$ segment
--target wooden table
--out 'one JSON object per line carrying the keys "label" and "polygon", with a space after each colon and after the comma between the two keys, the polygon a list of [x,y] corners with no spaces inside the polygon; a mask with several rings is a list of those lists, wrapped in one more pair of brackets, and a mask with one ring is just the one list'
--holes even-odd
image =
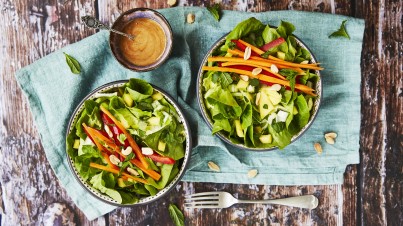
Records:
{"label": "wooden table", "polygon": [[193,183],[182,182],[170,195],[153,204],[132,208],[120,208],[90,223],[71,200],[59,183],[47,161],[26,100],[23,96],[14,77],[15,71],[60,48],[94,34],[92,29],[83,29],[79,22],[80,16],[87,14],[95,15],[102,21],[110,23],[122,12],[135,7],[168,8],[167,1],[147,0],[132,1],[102,0],[95,1],[83,0],[68,1],[60,0],[1,0],[0,5],[0,42],[2,46],[0,53],[1,69],[0,88],[0,160],[1,164],[0,179],[0,218],[3,225],[30,224],[42,224],[45,209],[52,203],[59,202],[66,204],[74,214],[78,225],[172,225],[167,208],[168,203],[183,204],[183,194],[211,190],[224,190],[234,193],[238,193],[240,198],[263,198],[267,192],[272,198],[312,193],[320,199],[320,207],[311,211],[276,206],[264,208],[258,205],[246,205],[220,210],[184,211],[187,225],[383,225],[403,225],[403,148],[403,87],[402,76],[403,60],[402,1],[328,0],[256,0],[220,1],[180,0],[178,5],[192,6],[203,6],[218,2],[225,3],[224,9],[258,12],[276,10],[302,10],[341,14],[366,19],[366,24],[361,65],[362,70],[361,107],[362,115],[360,141],[361,164],[347,167],[343,185],[315,186],[269,186]]}

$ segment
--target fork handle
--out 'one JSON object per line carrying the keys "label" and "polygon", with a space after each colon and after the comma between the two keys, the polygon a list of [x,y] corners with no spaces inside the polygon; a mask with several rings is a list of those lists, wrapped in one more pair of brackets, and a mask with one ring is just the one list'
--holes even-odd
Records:
{"label": "fork handle", "polygon": [[315,196],[311,195],[306,195],[302,196],[292,197],[280,199],[264,200],[238,200],[238,203],[244,203],[263,204],[275,204],[288,206],[295,207],[310,209],[315,209],[318,205],[318,200]]}

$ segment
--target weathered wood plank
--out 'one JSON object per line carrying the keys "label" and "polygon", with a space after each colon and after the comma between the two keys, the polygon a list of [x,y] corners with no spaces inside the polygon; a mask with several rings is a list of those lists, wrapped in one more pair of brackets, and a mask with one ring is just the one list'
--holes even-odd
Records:
{"label": "weathered wood plank", "polygon": [[[56,178],[47,161],[31,116],[26,100],[23,96],[14,78],[15,71],[52,52],[70,43],[80,40],[95,32],[89,30],[77,29],[80,13],[95,10],[91,1],[77,1],[61,4],[56,1],[21,1],[0,1],[1,12],[0,17],[1,24],[0,29],[0,42],[3,46],[0,51],[1,66],[0,91],[0,142],[1,146],[0,155],[1,168],[0,175],[0,182],[2,194],[0,203],[3,225],[14,225],[18,224],[31,225],[43,223],[45,211],[50,204],[57,202],[66,203],[76,214],[76,221],[83,224],[91,224],[72,202]],[[105,225],[105,219],[102,217],[92,223],[96,225]]]}
{"label": "weathered wood plank", "polygon": [[402,26],[403,5],[402,1],[356,1],[356,16],[366,18],[365,45],[362,55],[362,110],[363,114],[361,132],[362,162],[359,169],[361,201],[359,212],[359,217],[362,225],[403,225],[403,188],[402,181],[403,175],[401,158],[403,160],[403,106],[402,89],[403,85],[402,76],[402,53],[403,49]]}

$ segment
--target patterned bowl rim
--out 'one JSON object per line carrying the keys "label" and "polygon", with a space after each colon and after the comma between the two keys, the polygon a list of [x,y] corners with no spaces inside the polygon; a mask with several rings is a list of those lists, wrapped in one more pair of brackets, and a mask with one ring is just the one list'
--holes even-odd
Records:
{"label": "patterned bowl rim", "polygon": [[[142,198],[136,203],[128,204],[121,204],[117,202],[108,196],[99,192],[97,189],[93,188],[89,182],[84,181],[75,168],[73,159],[68,155],[66,146],[66,155],[68,159],[69,166],[72,173],[81,186],[91,194],[91,195],[104,202],[115,206],[126,207],[148,204],[157,200],[169,193],[178,183],[183,176],[189,163],[191,154],[192,144],[190,128],[188,123],[185,117],[183,112],[175,100],[167,93],[157,86],[150,84],[153,88],[162,94],[167,101],[174,106],[180,117],[182,123],[183,123],[186,134],[186,142],[185,155],[183,159],[181,159],[182,163],[179,172],[175,177],[166,187],[161,190],[155,195]],[[111,82],[103,85],[97,88],[87,95],[78,105],[74,111],[69,121],[68,126],[66,132],[66,138],[72,130],[79,116],[82,112],[84,107],[84,101],[95,98],[95,94],[105,92],[122,86],[130,80],[119,80],[117,81]]]}
{"label": "patterned bowl rim", "polygon": [[[203,59],[198,72],[197,79],[197,98],[199,107],[201,110],[202,115],[209,128],[212,129],[213,123],[209,114],[205,106],[205,102],[203,96],[203,90],[202,86],[203,82],[203,72],[202,67],[207,64],[207,58],[212,55],[213,51],[224,43],[225,43],[226,37],[229,33],[227,33],[215,42],[210,49],[206,54]],[[292,137],[291,142],[292,143],[302,136],[309,128],[315,120],[319,110],[321,104],[322,98],[322,80],[320,72],[321,71],[315,70],[315,74],[317,74],[319,78],[315,88],[319,97],[320,98],[315,98],[313,105],[313,112],[307,125],[306,125],[296,134]],[[242,144],[238,144],[234,143],[226,137],[226,135],[221,132],[217,132],[216,135],[222,140],[228,144],[241,149],[258,152],[271,151],[279,149],[277,146],[269,148],[255,148],[247,147]],[[311,55],[311,63],[315,63],[317,62],[316,58],[312,52],[307,45],[302,42],[297,36],[293,35],[298,45],[307,50],[308,50]]]}

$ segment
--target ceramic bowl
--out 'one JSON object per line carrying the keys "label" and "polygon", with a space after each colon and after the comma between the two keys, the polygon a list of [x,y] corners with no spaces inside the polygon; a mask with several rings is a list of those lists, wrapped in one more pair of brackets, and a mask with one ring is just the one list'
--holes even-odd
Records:
{"label": "ceramic bowl", "polygon": [[[203,77],[204,73],[202,69],[203,66],[207,66],[207,58],[211,56],[215,50],[224,44],[226,39],[227,33],[215,43],[210,49],[207,53],[202,61],[201,65],[198,72],[197,83],[197,97],[199,106],[203,117],[208,126],[212,129],[213,121],[207,108],[206,107],[205,99],[203,97],[204,94],[203,89]],[[312,124],[316,117],[319,109],[322,97],[322,82],[320,72],[316,70],[315,73],[319,76],[319,80],[315,85],[316,94],[320,97],[315,99],[311,112],[311,116],[307,125],[306,125],[296,134],[292,137],[291,142],[295,141],[303,135],[305,131],[307,131]],[[252,151],[270,151],[278,149],[278,147],[264,148],[258,148],[248,147],[243,144],[238,144],[231,141],[226,134],[222,132],[215,133],[221,139],[227,143],[235,147]],[[310,50],[298,37],[294,36],[296,41],[299,46],[308,50],[311,55],[310,63],[316,63],[317,61],[314,55]]]}
{"label": "ceramic bowl", "polygon": [[[151,84],[154,89],[162,94],[165,99],[174,107],[178,114],[180,118],[181,123],[183,123],[186,135],[185,148],[185,155],[180,161],[179,173],[175,177],[166,187],[159,191],[154,196],[150,196],[142,198],[136,203],[130,204],[121,204],[117,202],[108,196],[98,191],[97,189],[93,188],[91,184],[83,179],[79,174],[74,164],[74,160],[68,155],[66,150],[68,161],[72,173],[79,183],[88,193],[92,195],[98,199],[106,203],[117,206],[133,206],[150,203],[155,201],[162,197],[170,192],[180,180],[184,174],[190,158],[190,154],[192,145],[189,125],[187,121],[184,116],[183,111],[179,107],[176,101],[164,91],[156,86]],[[79,104],[73,113],[70,119],[67,129],[66,133],[66,137],[70,134],[74,127],[81,114],[84,109],[84,102],[87,100],[96,98],[97,94],[102,93],[114,92],[120,87],[129,81],[127,80],[120,80],[103,85],[94,90],[83,99]]]}
{"label": "ceramic bowl", "polygon": [[127,38],[118,34],[111,32],[109,42],[111,50],[114,56],[119,63],[123,66],[131,70],[139,72],[152,70],[158,67],[166,61],[170,54],[172,49],[173,39],[172,31],[171,27],[169,23],[163,15],[156,11],[151,9],[145,8],[134,8],[123,13],[116,19],[111,28],[119,31],[123,31],[125,26],[127,25],[135,19],[141,18],[145,18],[150,19],[159,24],[163,31],[166,39],[165,48],[163,52],[155,62],[148,65],[142,65],[142,66],[134,64],[126,59],[120,46],[120,42],[122,38]]}

